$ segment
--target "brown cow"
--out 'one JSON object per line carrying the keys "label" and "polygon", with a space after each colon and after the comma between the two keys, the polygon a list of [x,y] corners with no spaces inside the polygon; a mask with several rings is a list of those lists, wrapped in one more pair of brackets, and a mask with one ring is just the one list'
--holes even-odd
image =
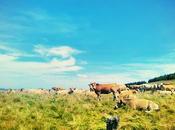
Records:
{"label": "brown cow", "polygon": [[166,91],[171,91],[173,93],[175,90],[175,86],[173,85],[169,84],[167,85],[162,85],[162,89]]}
{"label": "brown cow", "polygon": [[125,85],[120,85],[115,83],[111,84],[103,84],[95,83],[91,83],[90,85],[89,83],[90,91],[95,91],[95,92],[97,96],[98,100],[100,100],[100,94],[107,94],[112,93],[113,95],[113,100],[117,99],[116,98],[116,94],[118,91],[118,93],[122,92],[120,91],[127,88],[126,87]]}
{"label": "brown cow", "polygon": [[145,110],[145,112],[150,112],[154,110],[158,111],[160,110],[159,105],[150,100],[142,99],[138,99],[133,95],[128,95],[128,97],[124,97],[126,98],[122,99],[122,103],[129,106],[133,109]]}

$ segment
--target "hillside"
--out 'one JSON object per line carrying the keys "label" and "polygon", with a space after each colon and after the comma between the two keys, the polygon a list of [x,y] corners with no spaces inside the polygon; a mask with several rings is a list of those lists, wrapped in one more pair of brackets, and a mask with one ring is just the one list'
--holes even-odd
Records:
{"label": "hillside", "polygon": [[175,85],[175,80],[163,80],[161,81],[151,82],[148,84],[154,84],[158,83],[159,84],[160,83],[171,84]]}
{"label": "hillside", "polygon": [[168,74],[161,76],[153,78],[148,81],[148,83],[160,81],[166,81],[171,80],[175,80],[175,73],[171,73],[173,74]]}
{"label": "hillside", "polygon": [[162,96],[157,93],[153,94],[148,93],[139,94],[136,96],[143,98],[152,100],[160,105],[160,112],[145,113],[144,111],[133,110],[127,107],[120,108],[116,110],[113,109],[115,104],[112,100],[112,95],[102,95],[102,101],[98,102],[95,98],[87,96],[71,95],[61,96],[57,95],[42,95],[12,94],[8,95],[0,92],[0,129],[5,130],[29,130],[33,129],[38,130],[96,130],[105,130],[105,121],[108,116],[113,115],[117,115],[120,117],[119,130],[131,130],[135,129],[140,130],[175,130],[175,108],[174,103],[175,95],[170,95]]}

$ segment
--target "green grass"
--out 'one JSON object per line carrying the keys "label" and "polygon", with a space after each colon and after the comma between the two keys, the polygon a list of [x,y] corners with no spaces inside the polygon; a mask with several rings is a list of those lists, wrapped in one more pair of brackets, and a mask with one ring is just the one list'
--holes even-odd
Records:
{"label": "green grass", "polygon": [[33,95],[11,94],[8,95],[0,93],[0,130],[105,130],[105,119],[111,115],[118,115],[120,118],[120,124],[119,129],[124,130],[175,130],[175,95],[170,95],[162,96],[158,94],[154,94],[146,93],[136,95],[140,98],[143,98],[152,100],[159,104],[161,110],[158,112],[146,113],[142,111],[133,110],[125,106],[122,108],[115,110],[113,110],[115,103],[112,99],[112,95],[102,95],[102,101],[98,102],[97,100],[92,97],[81,96],[75,95],[60,96],[48,95]]}
{"label": "green grass", "polygon": [[150,83],[150,84],[161,83],[169,83],[173,85],[175,85],[175,80],[162,80],[164,81],[159,81]]}

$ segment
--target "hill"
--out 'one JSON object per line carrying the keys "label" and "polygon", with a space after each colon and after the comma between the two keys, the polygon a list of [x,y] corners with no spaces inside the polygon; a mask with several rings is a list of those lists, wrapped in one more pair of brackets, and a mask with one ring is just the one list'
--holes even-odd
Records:
{"label": "hill", "polygon": [[30,129],[39,130],[105,130],[105,121],[108,116],[113,115],[117,115],[120,117],[119,130],[175,130],[175,108],[174,103],[175,95],[169,95],[163,96],[156,93],[152,94],[148,92],[146,93],[139,94],[136,96],[143,98],[152,100],[160,105],[160,111],[158,112],[147,113],[143,111],[133,110],[125,106],[116,110],[113,110],[115,103],[112,99],[112,95],[102,95],[102,101],[98,101],[94,98],[86,96],[72,95],[67,95],[63,96],[57,95],[44,95],[22,94],[10,94],[0,93],[0,129],[5,130],[32,130]]}
{"label": "hill", "polygon": [[157,77],[153,78],[148,81],[148,83],[160,81],[174,80],[175,80],[175,73],[171,73],[173,74],[169,74]]}
{"label": "hill", "polygon": [[151,82],[148,84],[161,84],[159,83],[171,84],[175,85],[175,80],[163,80],[161,81]]}

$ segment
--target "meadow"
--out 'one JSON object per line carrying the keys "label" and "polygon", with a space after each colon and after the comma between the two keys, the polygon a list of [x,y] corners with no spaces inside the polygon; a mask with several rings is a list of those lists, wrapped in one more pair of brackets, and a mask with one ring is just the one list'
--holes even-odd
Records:
{"label": "meadow", "polygon": [[0,130],[105,130],[106,124],[105,122],[107,117],[112,116],[118,115],[120,118],[119,129],[122,130],[175,130],[175,95],[161,95],[157,93],[152,94],[149,92],[137,94],[137,98],[143,98],[152,100],[160,105],[160,111],[157,112],[147,113],[143,111],[133,110],[127,106],[114,110],[115,101],[112,101],[112,95],[102,95],[102,101],[98,101],[93,97],[82,95],[67,95],[63,96],[57,95],[45,95],[23,94],[10,94],[0,93]]}

